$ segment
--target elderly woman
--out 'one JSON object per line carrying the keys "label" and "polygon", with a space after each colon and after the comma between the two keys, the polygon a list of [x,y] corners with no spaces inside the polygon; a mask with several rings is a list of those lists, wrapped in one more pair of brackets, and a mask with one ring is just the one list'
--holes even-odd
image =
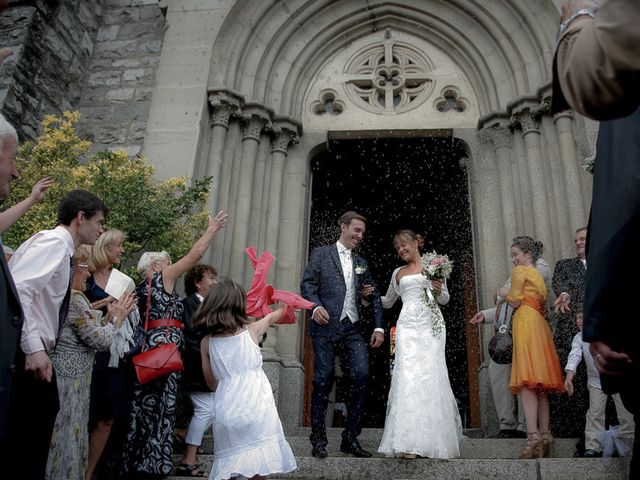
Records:
{"label": "elderly woman", "polygon": [[[134,384],[131,364],[128,354],[133,345],[132,334],[139,324],[139,316],[137,308],[129,314],[116,333],[110,349],[96,354],[93,370],[93,379],[91,387],[90,427],[88,468],[86,478],[92,479],[112,432],[114,424],[126,426],[129,416]],[[112,228],[103,233],[91,250],[91,259],[90,263],[92,274],[87,283],[86,297],[92,302],[92,308],[98,309],[106,313],[109,304],[115,301],[105,290],[115,266],[119,265],[125,252],[123,245],[127,237],[123,231]]]}
{"label": "elderly woman", "polygon": [[[181,350],[184,346],[183,325],[183,304],[175,289],[175,284],[179,277],[198,264],[218,231],[226,224],[227,214],[220,212],[213,218],[210,217],[206,231],[195,243],[187,254],[172,265],[169,255],[165,252],[146,252],[140,259],[137,270],[144,278],[137,288],[139,310],[143,323],[148,312],[145,350],[166,342],[176,342]],[[130,429],[124,446],[122,464],[123,473],[131,477],[152,476],[166,476],[172,471],[173,435],[177,391],[181,373],[175,372],[147,383],[136,386],[130,418]]]}
{"label": "elderly woman", "polygon": [[87,468],[88,446],[88,436],[87,427],[89,416],[90,388],[95,350],[108,351],[118,328],[128,313],[135,308],[135,296],[124,294],[120,300],[109,305],[106,316],[101,311],[92,309],[89,301],[84,294],[89,273],[89,253],[87,248],[81,246],[75,251],[70,309],[51,359],[56,375],[60,400],[60,408],[55,423],[48,460],[46,479],[83,479]]}

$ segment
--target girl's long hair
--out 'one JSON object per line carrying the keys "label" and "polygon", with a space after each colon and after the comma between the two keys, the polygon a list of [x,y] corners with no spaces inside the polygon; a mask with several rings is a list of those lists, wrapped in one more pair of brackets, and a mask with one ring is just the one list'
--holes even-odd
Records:
{"label": "girl's long hair", "polygon": [[194,328],[213,336],[223,333],[234,333],[240,328],[249,323],[246,314],[246,294],[243,288],[228,278],[224,278],[218,284],[213,286],[205,298],[202,304],[194,316],[193,321]]}

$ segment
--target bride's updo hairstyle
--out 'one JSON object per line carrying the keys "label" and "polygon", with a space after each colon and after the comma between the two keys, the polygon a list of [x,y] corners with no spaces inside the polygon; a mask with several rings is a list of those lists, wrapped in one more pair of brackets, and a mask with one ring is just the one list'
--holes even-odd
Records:
{"label": "bride's updo hairstyle", "polygon": [[533,264],[537,263],[536,262],[541,256],[543,252],[543,243],[535,240],[528,236],[518,236],[513,239],[512,246],[519,248],[523,253],[527,253],[531,254]]}
{"label": "bride's updo hairstyle", "polygon": [[412,230],[408,229],[401,229],[395,233],[393,243],[394,241],[394,246],[397,240],[413,241],[417,241],[418,245],[418,249],[419,253],[422,253],[424,249],[425,241],[424,237],[421,235],[416,233]]}

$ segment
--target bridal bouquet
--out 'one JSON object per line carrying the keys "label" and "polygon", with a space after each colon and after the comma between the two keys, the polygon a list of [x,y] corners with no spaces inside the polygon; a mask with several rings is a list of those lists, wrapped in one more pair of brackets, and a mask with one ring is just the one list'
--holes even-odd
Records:
{"label": "bridal bouquet", "polygon": [[[427,252],[421,256],[422,270],[423,274],[429,279],[445,280],[450,276],[453,266],[453,262],[449,259],[447,255],[440,255],[434,251]],[[432,313],[432,336],[438,336],[444,328],[445,322],[436,300],[430,289],[426,287],[425,292],[425,301]]]}
{"label": "bridal bouquet", "polygon": [[423,273],[428,278],[442,280],[449,278],[453,267],[453,262],[449,259],[447,255],[439,255],[435,251],[431,252],[426,252],[421,258]]}

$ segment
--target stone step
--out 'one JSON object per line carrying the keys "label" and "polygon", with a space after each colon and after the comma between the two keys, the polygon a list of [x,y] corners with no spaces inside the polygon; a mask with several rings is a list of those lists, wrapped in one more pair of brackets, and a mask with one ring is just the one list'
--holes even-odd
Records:
{"label": "stone step", "polygon": [[[297,458],[298,470],[287,474],[269,476],[273,479],[306,480],[409,480],[427,479],[448,480],[470,479],[477,480],[492,480],[496,479],[513,480],[619,480],[628,478],[629,458],[604,459],[562,458],[531,460],[460,459],[442,460],[420,459],[410,460],[379,458],[360,459],[351,457],[337,457],[331,456],[322,460],[310,457]],[[168,477],[174,480],[185,480],[190,477]],[[206,469],[210,470],[210,463],[204,461]]]}
{"label": "stone step", "polygon": [[[462,432],[465,437],[461,442],[461,458],[517,458],[523,446],[524,439],[506,439],[482,438],[482,430],[466,429]],[[295,456],[305,456],[310,455],[309,428],[299,428],[292,431],[287,437]],[[358,439],[364,449],[375,453],[381,441],[383,429],[364,429]],[[575,451],[576,439],[558,438],[555,443],[555,457],[572,457]],[[339,449],[342,429],[328,429],[327,433],[328,441],[328,450],[330,455],[343,456]],[[207,454],[213,454],[213,443],[211,435],[206,435],[201,446]]]}
{"label": "stone step", "polygon": [[[572,457],[575,450],[576,439],[559,438],[555,440],[555,458],[534,460],[517,460],[524,443],[524,439],[507,439],[481,438],[482,431],[473,429],[464,431],[465,438],[460,443],[461,457],[449,460],[417,459],[413,460],[387,458],[376,452],[382,436],[382,429],[364,429],[358,439],[362,446],[374,454],[372,458],[362,459],[343,454],[339,450],[342,429],[327,430],[329,458],[319,459],[311,457],[308,428],[301,427],[289,432],[287,437],[298,463],[298,470],[289,474],[269,476],[274,479],[341,480],[407,480],[430,478],[447,480],[452,479],[565,480],[614,480],[627,478],[629,458],[599,459],[576,459]],[[202,444],[207,453],[198,455],[198,461],[209,472],[213,461],[213,446],[211,438],[208,434]],[[179,462],[180,454],[175,453],[174,464]],[[172,480],[181,480],[185,477],[173,476]]]}

